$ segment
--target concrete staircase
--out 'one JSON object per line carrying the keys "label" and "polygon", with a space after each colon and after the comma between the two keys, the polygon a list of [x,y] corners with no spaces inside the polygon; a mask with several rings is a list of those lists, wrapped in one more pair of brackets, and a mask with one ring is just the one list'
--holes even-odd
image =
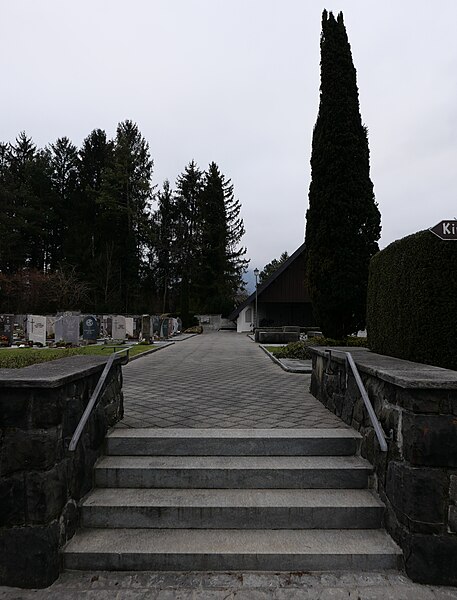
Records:
{"label": "concrete staircase", "polygon": [[373,570],[398,568],[401,563],[401,551],[382,528],[383,504],[367,488],[371,465],[356,454],[360,437],[355,431],[344,429],[309,430],[301,429],[236,430],[230,429],[116,429],[107,438],[107,454],[96,464],[95,477],[96,487],[81,503],[82,528],[64,549],[64,564],[67,569],[102,570],[264,570],[272,571]]}

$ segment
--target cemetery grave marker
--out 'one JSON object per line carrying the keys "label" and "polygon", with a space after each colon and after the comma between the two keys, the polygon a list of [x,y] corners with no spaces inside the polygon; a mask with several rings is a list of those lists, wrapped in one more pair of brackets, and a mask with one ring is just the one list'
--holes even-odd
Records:
{"label": "cemetery grave marker", "polygon": [[84,317],[83,322],[83,339],[89,341],[97,341],[99,334],[99,326],[97,318],[93,315],[89,315]]}
{"label": "cemetery grave marker", "polygon": [[0,315],[0,345],[7,345],[11,346],[13,339],[14,319],[14,315],[10,314]]}
{"label": "cemetery grave marker", "polygon": [[28,340],[36,344],[46,345],[46,317],[37,315],[27,315],[27,332]]}
{"label": "cemetery grave marker", "polygon": [[80,317],[67,315],[58,318],[55,323],[55,342],[63,341],[66,343],[79,344],[80,338]]}
{"label": "cemetery grave marker", "polygon": [[126,317],[125,320],[125,327],[126,333],[128,337],[134,337],[134,319],[131,317]]}
{"label": "cemetery grave marker", "polygon": [[118,315],[113,318],[112,325],[112,338],[118,340],[124,340],[126,336],[126,319],[122,316]]}
{"label": "cemetery grave marker", "polygon": [[141,334],[141,335],[144,340],[149,340],[152,334],[151,327],[151,317],[148,315],[142,315]]}

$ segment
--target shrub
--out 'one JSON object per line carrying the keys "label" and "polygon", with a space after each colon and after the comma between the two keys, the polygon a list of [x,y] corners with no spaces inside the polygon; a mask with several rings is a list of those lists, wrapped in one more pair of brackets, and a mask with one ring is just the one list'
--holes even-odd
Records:
{"label": "shrub", "polygon": [[304,341],[290,343],[283,347],[279,347],[274,350],[274,355],[278,358],[290,358],[306,360],[311,358],[311,354],[308,343]]}
{"label": "shrub", "polygon": [[369,346],[375,352],[414,361],[457,370],[457,242],[441,240],[429,231],[421,231],[393,243],[373,257],[370,267],[368,294],[367,326]]}
{"label": "shrub", "polygon": [[185,329],[183,333],[194,333],[201,334],[203,331],[203,327],[199,325],[198,325],[196,326],[195,326]]}
{"label": "shrub", "polygon": [[283,347],[278,347],[274,349],[274,355],[278,358],[292,358],[304,360],[312,358],[310,347],[315,346],[351,346],[366,347],[367,343],[367,339],[363,338],[349,337],[342,340],[338,340],[322,337],[314,337],[313,339],[290,343]]}

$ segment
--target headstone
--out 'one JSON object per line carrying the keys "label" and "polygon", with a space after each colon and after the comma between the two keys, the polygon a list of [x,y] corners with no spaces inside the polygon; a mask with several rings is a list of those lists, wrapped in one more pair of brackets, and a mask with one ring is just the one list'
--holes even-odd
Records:
{"label": "headstone", "polygon": [[112,338],[116,340],[124,340],[126,336],[126,321],[125,317],[119,315],[114,317],[113,316],[112,327]]}
{"label": "headstone", "polygon": [[133,338],[134,336],[134,319],[131,317],[126,317],[125,320],[125,328],[127,336]]}
{"label": "headstone", "polygon": [[55,323],[55,342],[63,341],[66,343],[79,344],[80,338],[80,316],[69,316],[62,316],[57,319]]}
{"label": "headstone", "polygon": [[105,337],[111,337],[112,333],[112,316],[110,315],[103,315],[102,323],[103,325],[102,330],[103,328],[103,332],[102,332]]}
{"label": "headstone", "polygon": [[89,315],[84,317],[83,322],[83,339],[89,341],[96,341],[99,336],[99,326],[97,318],[93,315]]}
{"label": "headstone", "polygon": [[157,335],[158,337],[160,334],[161,318],[157,315],[155,315],[151,317],[152,323],[152,333]]}
{"label": "headstone", "polygon": [[34,343],[38,343],[44,346],[46,345],[46,317],[37,315],[27,315],[27,334],[28,340]]}
{"label": "headstone", "polygon": [[14,319],[14,314],[5,314],[0,316],[0,337],[1,345],[6,345],[11,346],[13,341]]}
{"label": "headstone", "polygon": [[46,326],[47,332],[47,337],[54,337],[55,333],[55,322],[57,317],[51,316],[47,316]]}
{"label": "headstone", "polygon": [[171,331],[172,335],[176,335],[178,332],[179,327],[178,322],[179,321],[175,318],[172,318],[170,319],[171,323]]}
{"label": "headstone", "polygon": [[142,315],[141,335],[144,340],[148,340],[151,336],[152,335],[151,326],[151,317],[148,315]]}
{"label": "headstone", "polygon": [[160,332],[160,337],[165,339],[169,337],[169,320],[168,318],[164,318],[161,323]]}
{"label": "headstone", "polygon": [[142,320],[141,316],[135,316],[134,319],[134,330],[133,337],[137,339],[139,339],[141,332],[141,328]]}

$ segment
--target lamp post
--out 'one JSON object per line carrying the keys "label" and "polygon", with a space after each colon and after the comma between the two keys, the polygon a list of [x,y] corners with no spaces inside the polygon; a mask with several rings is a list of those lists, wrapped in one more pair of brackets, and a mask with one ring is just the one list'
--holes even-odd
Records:
{"label": "lamp post", "polygon": [[257,267],[254,271],[256,288],[255,305],[255,328],[258,328],[258,282],[259,270]]}

